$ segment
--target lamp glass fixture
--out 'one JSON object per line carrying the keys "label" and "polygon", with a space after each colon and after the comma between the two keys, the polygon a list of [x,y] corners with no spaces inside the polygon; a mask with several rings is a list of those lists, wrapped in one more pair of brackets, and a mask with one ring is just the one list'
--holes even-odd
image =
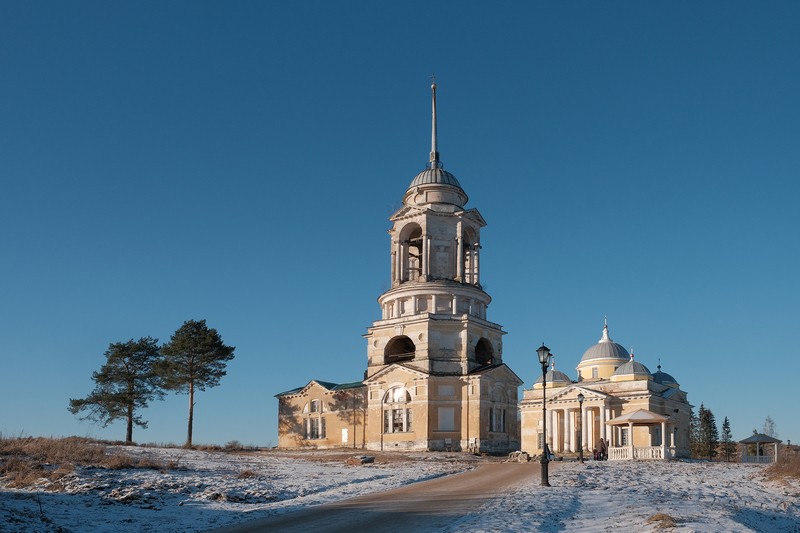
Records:
{"label": "lamp glass fixture", "polygon": [[548,365],[550,360],[550,350],[543,343],[542,346],[536,350],[540,364],[544,365]]}

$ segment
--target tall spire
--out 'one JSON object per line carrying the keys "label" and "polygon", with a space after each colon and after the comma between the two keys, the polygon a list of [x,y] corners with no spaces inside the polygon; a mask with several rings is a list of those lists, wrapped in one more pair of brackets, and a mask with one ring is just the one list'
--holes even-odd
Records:
{"label": "tall spire", "polygon": [[431,77],[434,81],[431,86],[432,92],[432,136],[431,141],[430,164],[430,169],[441,168],[441,164],[439,160],[437,127],[436,106],[436,92],[435,75]]}

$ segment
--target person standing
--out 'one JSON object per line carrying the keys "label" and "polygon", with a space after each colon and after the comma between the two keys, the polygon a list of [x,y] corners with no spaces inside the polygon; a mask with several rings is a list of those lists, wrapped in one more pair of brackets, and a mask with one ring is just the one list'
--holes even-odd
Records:
{"label": "person standing", "polygon": [[607,460],[608,456],[607,455],[607,445],[606,441],[602,438],[601,438],[599,443],[598,450],[600,456],[600,460]]}

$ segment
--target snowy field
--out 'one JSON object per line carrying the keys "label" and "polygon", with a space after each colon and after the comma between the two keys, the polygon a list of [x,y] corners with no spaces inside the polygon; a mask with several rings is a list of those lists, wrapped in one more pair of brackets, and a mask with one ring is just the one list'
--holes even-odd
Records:
{"label": "snowy field", "polygon": [[[19,490],[0,487],[0,532],[179,532],[200,531],[394,487],[471,468],[481,460],[467,455],[438,453],[409,454],[374,465],[348,466],[342,460],[350,454],[230,453],[190,451],[179,449],[116,447],[120,452],[175,464],[167,471],[136,469],[120,470],[78,469],[63,480],[63,492],[48,492],[45,482],[35,490]],[[491,501],[474,512],[455,520],[450,531],[589,531],[655,531],[674,524],[670,531],[727,532],[752,531],[775,532],[800,532],[800,482],[767,481],[762,475],[763,467],[734,464],[694,462],[589,462],[553,464],[550,477],[552,488],[541,488],[538,478],[509,491],[506,497]],[[658,513],[663,520],[647,521]]]}
{"label": "snowy field", "polygon": [[356,453],[303,453],[304,459],[277,452],[230,453],[193,451],[176,448],[145,448],[117,446],[113,450],[135,457],[146,457],[165,464],[171,462],[177,466],[165,472],[147,469],[110,470],[101,468],[79,468],[60,482],[64,485],[62,492],[50,492],[46,481],[33,490],[18,490],[0,486],[0,532],[111,532],[117,533],[202,531],[229,524],[265,517],[275,513],[393,488],[406,484],[465,470],[478,463],[478,458],[454,453],[426,453],[403,456],[386,463],[357,466],[346,466],[344,459]]}
{"label": "snowy field", "polygon": [[[573,462],[553,465],[550,474],[551,488],[541,487],[539,478],[510,492],[506,497],[490,503],[474,514],[464,518],[453,528],[463,531],[626,532],[667,531],[680,532],[800,532],[800,482],[767,481],[762,474],[764,467],[731,463],[677,462],[590,462],[583,465]],[[655,516],[664,520],[649,520]]]}

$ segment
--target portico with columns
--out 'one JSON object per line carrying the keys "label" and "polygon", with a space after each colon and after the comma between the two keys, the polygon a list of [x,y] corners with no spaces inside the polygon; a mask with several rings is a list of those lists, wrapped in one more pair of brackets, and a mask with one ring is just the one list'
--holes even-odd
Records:
{"label": "portico with columns", "polygon": [[532,454],[542,454],[543,444],[542,397],[546,392],[547,432],[547,445],[554,454],[573,454],[578,452],[578,441],[582,443],[584,454],[594,451],[601,438],[606,442],[611,460],[636,459],[666,459],[689,456],[689,429],[690,407],[686,395],[672,376],[661,371],[660,364],[656,373],[652,373],[621,346],[611,340],[606,322],[600,341],[586,351],[578,367],[578,377],[574,380],[553,366],[546,374],[546,390],[542,386],[542,377],[538,378],[531,389],[524,390],[520,404],[522,450]]}

